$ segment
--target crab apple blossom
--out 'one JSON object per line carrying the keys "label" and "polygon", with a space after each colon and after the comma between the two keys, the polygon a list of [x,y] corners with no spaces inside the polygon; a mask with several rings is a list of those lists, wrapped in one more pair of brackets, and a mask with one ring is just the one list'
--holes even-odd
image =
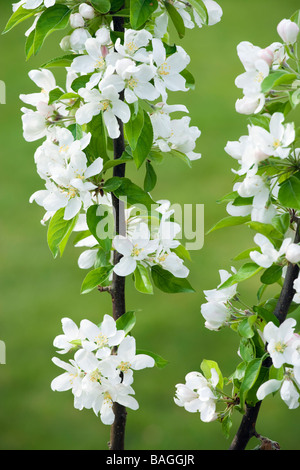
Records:
{"label": "crab apple blossom", "polygon": [[300,246],[299,244],[291,243],[287,248],[285,256],[288,261],[294,264],[299,263],[300,261]]}
{"label": "crab apple blossom", "polygon": [[294,22],[288,19],[285,19],[281,20],[277,27],[277,31],[279,35],[286,45],[287,44],[294,44],[297,40],[297,39],[299,32],[299,26]]}
{"label": "crab apple blossom", "polygon": [[141,64],[136,66],[134,60],[123,58],[125,59],[118,60],[116,64],[116,72],[125,81],[125,101],[128,103],[135,103],[139,98],[153,101],[159,97],[159,92],[150,82],[153,78],[155,74],[153,68],[146,64]]}
{"label": "crab apple blossom", "polygon": [[82,342],[82,346],[85,350],[90,351],[96,351],[96,357],[100,359],[106,358],[110,353],[110,347],[119,345],[124,338],[125,334],[123,330],[117,330],[116,324],[113,318],[109,315],[105,315],[102,322],[100,327],[88,320],[82,320],[80,327],[82,333],[86,339]]}
{"label": "crab apple blossom", "polygon": [[150,233],[147,225],[143,223],[139,227],[133,234],[131,238],[126,237],[119,235],[114,238],[113,243],[114,248],[122,255],[123,255],[120,261],[115,265],[114,270],[115,273],[120,276],[126,276],[134,272],[138,262],[142,261],[148,258],[148,256],[156,250],[158,246],[158,240],[150,240]]}
{"label": "crab apple blossom", "polygon": [[154,79],[154,85],[161,95],[164,102],[167,98],[167,94],[166,90],[175,91],[187,91],[185,78],[180,73],[190,63],[190,58],[181,46],[177,46],[176,52],[167,57],[166,51],[162,41],[157,38],[153,38],[152,41],[153,53],[152,57],[153,63],[156,68],[156,73]]}
{"label": "crab apple blossom", "polygon": [[56,4],[56,0],[24,0],[21,2],[18,3],[21,4],[24,9],[34,9],[38,7],[43,4],[47,8],[51,7]]}
{"label": "crab apple blossom", "polygon": [[294,376],[293,369],[289,368],[286,368],[283,380],[271,379],[265,382],[261,385],[257,391],[257,398],[262,401],[266,396],[272,393],[273,394],[280,389],[280,395],[283,401],[285,402],[289,409],[295,409],[299,407],[299,397],[300,399],[299,390],[299,383]]}
{"label": "crab apple blossom", "polygon": [[219,377],[215,369],[211,368],[211,379],[207,380],[200,372],[191,372],[186,375],[185,380],[185,384],[176,384],[176,391],[174,400],[177,405],[184,408],[186,411],[194,413],[199,411],[200,415],[200,419],[204,422],[209,422],[213,421],[217,418],[216,409],[216,402],[218,398],[215,393],[215,388],[219,381]]}
{"label": "crab apple blossom", "polygon": [[296,320],[292,318],[287,318],[278,328],[274,323],[270,322],[266,325],[263,332],[263,336],[267,343],[267,349],[272,359],[275,368],[280,368],[284,363],[291,364],[292,362],[292,355],[294,351],[292,343],[293,343],[295,324],[296,326]]}
{"label": "crab apple blossom", "polygon": [[267,268],[271,266],[272,264],[277,262],[281,256],[285,255],[286,251],[288,247],[292,242],[291,238],[288,238],[283,241],[281,246],[279,250],[276,250],[273,245],[267,237],[259,233],[255,235],[254,240],[257,245],[259,245],[261,252],[257,251],[251,251],[250,254],[251,259],[260,266]]}
{"label": "crab apple blossom", "polygon": [[[7,25],[6,30],[31,17],[34,21],[26,33],[26,57],[35,56],[53,31],[69,30],[59,44],[65,55],[50,60],[39,70],[32,70],[28,76],[39,88],[39,92],[19,95],[26,107],[22,108],[23,136],[29,142],[45,139],[35,150],[34,159],[38,175],[43,179],[44,188],[34,192],[30,198],[46,210],[41,223],[47,227],[47,241],[54,258],[63,253],[71,235],[75,234],[73,246],[85,249],[78,257],[78,267],[88,271],[82,284],[81,293],[85,294],[94,289],[110,294],[112,301],[112,316],[105,314],[101,322],[82,319],[79,326],[66,316],[61,320],[62,332],[52,341],[57,353],[72,355],[68,362],[54,357],[51,361],[64,372],[50,382],[53,391],[72,391],[75,410],[92,409],[105,425],[112,425],[110,449],[124,448],[117,435],[124,437],[125,423],[119,425],[123,406],[136,411],[139,407],[132,385],[138,370],[164,365],[164,360],[155,353],[136,350],[136,341],[131,332],[136,320],[135,312],[125,310],[125,276],[132,275],[137,290],[144,293],[153,293],[152,283],[161,291],[173,293],[194,291],[187,280],[189,269],[184,265],[190,254],[180,242],[181,225],[175,221],[175,215],[169,201],[160,199],[157,205],[151,195],[157,180],[155,164],[170,155],[189,162],[200,158],[201,154],[196,152],[196,141],[202,132],[192,122],[192,117],[185,115],[179,119],[170,119],[173,112],[190,113],[184,104],[168,104],[170,92],[188,91],[192,84],[186,77],[194,78],[186,68],[191,60],[183,48],[172,44],[169,34],[169,19],[187,27],[213,25],[221,21],[222,9],[214,0],[203,0],[203,4],[157,3],[142,9],[142,20],[136,2],[130,2],[128,13],[121,5],[100,5],[99,1],[23,0],[13,5],[13,16]],[[197,375],[195,408],[204,422],[216,419],[215,407],[219,396],[215,390],[220,378],[215,369],[210,367],[210,379]],[[124,174],[130,162],[138,168],[145,165],[146,173],[143,189]],[[49,69],[58,66],[66,73],[66,85],[62,89]],[[161,275],[165,276],[164,287],[158,280]],[[236,287],[222,293],[228,296]],[[152,202],[158,209],[152,213]],[[108,226],[108,233],[103,225],[104,220]]]}
{"label": "crab apple blossom", "polygon": [[109,136],[114,139],[118,138],[120,134],[120,130],[117,118],[119,118],[123,123],[127,123],[130,118],[130,110],[127,104],[120,100],[118,91],[116,89],[113,85],[109,85],[101,90],[94,89],[90,90],[81,88],[78,93],[83,97],[85,103],[78,110],[75,117],[78,124],[82,125],[91,121],[93,117],[103,112],[103,117]]}

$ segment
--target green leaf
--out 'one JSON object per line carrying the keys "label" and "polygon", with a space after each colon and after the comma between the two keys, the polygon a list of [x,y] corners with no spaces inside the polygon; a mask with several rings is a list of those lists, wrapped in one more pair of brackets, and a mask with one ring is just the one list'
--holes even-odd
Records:
{"label": "green leaf", "polygon": [[233,260],[236,261],[237,261],[249,258],[250,252],[256,250],[256,246],[255,248],[250,248],[245,250],[239,254],[234,257]]}
{"label": "green leaf", "polygon": [[157,176],[153,167],[149,161],[147,161],[146,164],[146,173],[144,181],[144,190],[147,192],[151,192],[154,188],[156,184],[157,180]]}
{"label": "green leaf", "polygon": [[261,85],[261,89],[263,93],[268,93],[271,89],[275,88],[280,85],[283,85],[290,84],[295,80],[297,79],[297,75],[293,73],[290,73],[283,71],[280,70],[269,74],[263,81]]}
{"label": "green leaf", "polygon": [[109,0],[91,0],[91,3],[94,8],[98,11],[103,14],[105,14],[109,12],[111,7],[111,4]]}
{"label": "green leaf", "polygon": [[155,362],[156,367],[160,368],[164,368],[169,362],[157,354],[150,351],[138,349],[136,351],[137,356],[139,354],[145,354],[153,358]]}
{"label": "green leaf", "polygon": [[280,187],[278,194],[278,198],[281,204],[287,208],[300,209],[300,180],[296,176],[292,176],[283,182]]}
{"label": "green leaf", "polygon": [[[257,317],[255,314],[254,316],[248,317],[243,320],[239,323],[238,330],[239,334],[243,337],[248,339],[253,337],[254,336],[253,325],[253,321],[255,321]],[[251,318],[254,317],[254,320]]]}
{"label": "green leaf", "polygon": [[158,0],[130,0],[130,22],[133,29],[139,29],[151,16],[158,7]]}
{"label": "green leaf", "polygon": [[107,148],[107,142],[106,127],[105,127],[102,113],[98,114],[99,115],[94,116],[90,123],[87,124],[86,131],[91,133],[91,139],[89,144],[86,148],[85,151],[90,160],[93,161],[100,156],[104,161],[108,161]]}
{"label": "green leaf", "polygon": [[200,366],[203,373],[206,379],[209,380],[211,377],[211,369],[215,369],[219,377],[219,381],[217,385],[219,387],[222,389],[223,389],[223,377],[220,369],[216,361],[208,360],[204,359],[201,364]]}
{"label": "green leaf", "polygon": [[50,105],[54,103],[55,102],[60,99],[60,98],[64,93],[61,89],[57,87],[49,92],[49,99],[48,104]]}
{"label": "green leaf", "polygon": [[145,206],[149,210],[151,210],[151,206],[155,204],[155,203],[148,193],[147,193],[141,188],[135,184],[128,178],[120,178],[120,185],[117,189],[113,190],[113,192],[117,198],[121,199],[125,199],[129,205],[141,205]]}
{"label": "green leaf", "polygon": [[248,338],[243,337],[240,342],[239,353],[243,360],[247,363],[256,358],[255,357],[256,350],[255,352],[255,347],[252,340]]}
{"label": "green leaf", "polygon": [[166,293],[191,293],[195,292],[187,279],[183,278],[176,278],[174,275],[155,264],[151,269],[152,280],[157,288]]}
{"label": "green leaf", "polygon": [[222,427],[222,431],[226,439],[228,439],[230,435],[230,431],[232,426],[232,420],[230,414],[227,414],[221,421]]}
{"label": "green leaf", "polygon": [[134,272],[135,286],[135,287],[139,292],[147,294],[153,294],[153,288],[149,273],[147,268],[141,264],[137,264],[137,266]]}
{"label": "green leaf", "polygon": [[195,88],[195,79],[193,75],[186,69],[179,73],[185,78],[186,82],[185,84],[188,89],[194,90]]}
{"label": "green leaf", "polygon": [[268,310],[261,306],[256,306],[255,305],[254,310],[258,315],[261,318],[267,323],[272,322],[277,326],[280,324],[278,318],[273,315],[272,311]]}
{"label": "green leaf", "polygon": [[132,156],[125,152],[124,152],[120,158],[113,160],[109,160],[103,165],[103,169],[102,172],[104,173],[108,170],[116,166],[133,161],[133,160]]}
{"label": "green leaf", "polygon": [[61,4],[57,4],[53,6],[48,8],[42,13],[37,22],[35,30],[35,35],[33,47],[34,51],[34,55],[36,55],[42,46],[46,38],[54,31],[63,29],[67,27],[71,11],[67,6]]}
{"label": "green leaf", "polygon": [[282,366],[279,368],[275,368],[273,364],[270,368],[269,373],[269,377],[270,381],[272,379],[279,380],[283,380],[285,370],[284,366]]}
{"label": "green leaf", "polygon": [[4,34],[8,32],[16,26],[25,20],[35,15],[36,14],[36,10],[32,10],[24,9],[21,5],[12,15],[9,19],[2,34]]}
{"label": "green leaf", "polygon": [[164,5],[173,24],[180,38],[183,38],[185,34],[185,27],[184,22],[181,16],[177,10],[170,2],[165,0]]}
{"label": "green leaf", "polygon": [[65,208],[61,208],[55,213],[51,219],[48,227],[47,238],[48,245],[55,259],[60,251],[60,256],[62,256],[67,242],[72,232],[77,221],[78,216],[70,220],[66,220],[62,217],[64,217]]}
{"label": "green leaf", "polygon": [[76,92],[78,92],[81,88],[85,88],[86,84],[90,81],[90,75],[81,75],[72,81],[71,86],[72,89]]}
{"label": "green leaf", "polygon": [[240,389],[240,404],[241,410],[243,410],[247,396],[247,395],[249,391],[254,385],[259,375],[262,363],[262,358],[256,358],[249,362],[245,371],[245,373]]}
{"label": "green leaf", "polygon": [[263,284],[270,285],[277,282],[281,278],[283,269],[282,266],[277,265],[273,265],[265,270],[260,279]]}
{"label": "green leaf", "polygon": [[50,61],[45,62],[41,67],[42,68],[63,67],[70,67],[73,61],[77,56],[78,58],[78,54],[67,54],[50,60]]}
{"label": "green leaf", "polygon": [[143,127],[137,141],[135,149],[132,148],[132,154],[137,167],[140,168],[143,163],[148,156],[153,144],[153,129],[150,117],[144,110]]}
{"label": "green leaf", "polygon": [[253,230],[262,234],[268,238],[273,242],[273,239],[281,241],[283,237],[282,233],[276,229],[273,225],[254,221],[248,221],[250,222],[246,222],[246,225]]}
{"label": "green leaf", "polygon": [[252,125],[263,127],[265,130],[269,131],[270,119],[269,117],[262,115],[257,115],[249,117],[249,120]]}
{"label": "green leaf", "polygon": [[179,245],[179,246],[173,249],[171,249],[177,256],[183,260],[186,260],[191,261],[191,257],[189,252],[183,245]]}
{"label": "green leaf", "polygon": [[283,235],[286,233],[290,225],[290,214],[287,212],[283,214],[278,214],[274,216],[272,220],[272,224],[276,229],[279,232]]}
{"label": "green leaf", "polygon": [[35,34],[35,30],[33,30],[29,35],[26,40],[25,44],[25,48],[26,62],[32,56],[33,52],[33,46]]}
{"label": "green leaf", "polygon": [[107,265],[109,266],[100,267],[93,270],[88,273],[83,282],[81,288],[81,294],[85,294],[90,292],[94,289],[100,285],[101,286],[109,277],[113,270],[113,266],[111,265]]}
{"label": "green leaf", "polygon": [[296,23],[300,29],[300,10],[297,10],[290,18],[291,21]]}
{"label": "green leaf", "polygon": [[144,112],[142,108],[143,107],[139,107],[137,114],[135,116],[132,112],[131,115],[131,119],[126,123],[124,125],[125,134],[129,144],[132,150],[135,150],[138,140],[143,128],[144,124]]}
{"label": "green leaf", "polygon": [[229,287],[233,285],[234,284],[242,282],[252,277],[262,270],[263,268],[254,263],[249,262],[249,263],[244,264],[238,271],[229,278],[221,285],[220,285],[218,289],[221,289]]}
{"label": "green leaf", "polygon": [[104,191],[109,192],[113,192],[119,188],[122,184],[122,178],[118,177],[112,177],[105,181],[104,185],[102,187]]}
{"label": "green leaf", "polygon": [[89,229],[91,233],[96,239],[99,243],[103,250],[107,252],[111,250],[112,240],[114,233],[114,218],[112,213],[110,207],[101,204],[99,205],[93,205],[88,208],[86,216],[87,224]]}
{"label": "green leaf", "polygon": [[228,227],[245,224],[245,223],[250,221],[252,217],[248,216],[241,216],[233,217],[235,216],[230,216],[222,219],[213,226],[207,233],[207,234],[211,233],[216,230],[223,228]]}
{"label": "green leaf", "polygon": [[269,368],[267,367],[262,366],[260,370],[257,378],[254,385],[250,389],[247,394],[247,403],[249,406],[253,406],[259,401],[257,398],[257,391],[260,386],[268,379],[269,372]]}
{"label": "green leaf", "polygon": [[199,15],[203,24],[208,25],[209,17],[206,5],[205,4],[202,0],[192,0],[189,2]]}
{"label": "green leaf", "polygon": [[74,140],[78,140],[82,139],[83,135],[83,131],[81,126],[79,124],[75,123],[68,126],[68,129],[72,134],[74,138]]}
{"label": "green leaf", "polygon": [[116,320],[116,326],[118,330],[124,330],[126,335],[132,330],[135,325],[136,321],[136,316],[134,311],[128,311]]}

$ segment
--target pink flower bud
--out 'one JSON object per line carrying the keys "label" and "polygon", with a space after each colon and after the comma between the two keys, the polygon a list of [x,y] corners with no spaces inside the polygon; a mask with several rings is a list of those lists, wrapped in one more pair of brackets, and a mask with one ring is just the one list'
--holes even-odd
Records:
{"label": "pink flower bud", "polygon": [[299,28],[297,24],[288,19],[284,19],[278,24],[277,29],[277,31],[279,35],[286,44],[293,44],[297,41],[297,37],[299,32]]}
{"label": "pink flower bud", "polygon": [[269,48],[268,47],[260,51],[259,56],[262,59],[269,65],[269,68],[272,64],[274,59],[274,55],[273,51]]}
{"label": "pink flower bud", "polygon": [[108,55],[109,51],[108,47],[107,46],[103,46],[102,44],[101,48],[101,52],[103,57],[106,57]]}

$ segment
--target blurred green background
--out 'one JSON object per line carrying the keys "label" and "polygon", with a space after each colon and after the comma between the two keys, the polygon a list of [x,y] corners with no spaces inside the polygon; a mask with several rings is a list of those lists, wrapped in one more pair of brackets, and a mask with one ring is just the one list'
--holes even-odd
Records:
{"label": "blurred green background", "polygon": [[[61,331],[61,317],[70,317],[78,324],[83,317],[98,323],[104,313],[111,313],[109,296],[95,292],[81,297],[79,291],[85,272],[76,267],[79,250],[69,245],[63,258],[54,260],[46,244],[46,228],[40,224],[44,209],[28,202],[31,194],[42,187],[42,182],[36,173],[33,156],[39,142],[30,144],[23,141],[19,94],[37,91],[27,74],[51,58],[61,54],[58,44],[61,34],[53,34],[47,41],[40,54],[26,63],[24,52],[24,33],[30,24],[23,24],[6,35],[1,36],[1,66],[0,79],[6,83],[7,105],[0,105],[1,152],[0,245],[1,254],[0,273],[0,339],[6,342],[8,364],[0,366],[0,449],[106,449],[110,430],[89,410],[74,410],[71,392],[55,393],[50,390],[51,380],[61,372],[50,360],[56,354],[51,342]],[[219,423],[203,424],[197,414],[189,414],[173,403],[175,384],[183,382],[187,371],[198,370],[204,358],[217,360],[225,377],[231,374],[239,360],[237,354],[238,338],[228,330],[217,333],[206,330],[200,311],[204,289],[213,289],[219,282],[218,269],[230,269],[233,257],[253,244],[253,232],[243,227],[236,229],[225,229],[206,236],[203,250],[192,252],[190,281],[196,290],[194,294],[167,295],[156,290],[152,297],[135,292],[131,282],[127,282],[127,309],[139,309],[134,333],[139,348],[152,350],[170,361],[165,369],[146,370],[136,373],[134,387],[141,410],[128,412],[126,449],[201,449],[227,449],[230,443],[223,437]],[[234,84],[234,78],[244,70],[236,55],[236,45],[245,39],[263,48],[279,39],[275,28],[281,19],[290,17],[299,6],[299,0],[219,0],[224,12],[221,24],[208,28],[187,30],[186,38],[180,42],[174,35],[174,40],[182,45],[191,56],[190,70],[196,78],[196,89],[187,93],[178,93],[170,98],[173,103],[184,103],[189,109],[193,124],[202,130],[197,149],[202,155],[202,159],[194,163],[192,170],[179,161],[167,160],[157,170],[159,181],[153,196],[157,199],[168,199],[174,203],[205,204],[205,231],[226,214],[225,207],[216,203],[217,199],[232,189],[234,163],[223,150],[227,140],[236,140],[246,132],[247,117],[235,113],[234,102],[241,94]],[[279,398],[267,398],[262,406],[257,428],[258,432],[279,442],[283,449],[300,449],[299,427],[300,409],[291,412]],[[246,301],[255,302],[259,278],[240,287]],[[1,0],[1,31],[11,13],[10,1]],[[242,415],[235,415],[231,439],[239,424]]]}

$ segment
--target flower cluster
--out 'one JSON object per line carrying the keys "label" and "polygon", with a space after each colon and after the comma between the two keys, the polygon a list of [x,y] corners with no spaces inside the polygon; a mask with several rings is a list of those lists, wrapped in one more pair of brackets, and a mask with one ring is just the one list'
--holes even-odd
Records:
{"label": "flower cluster", "polygon": [[204,422],[209,422],[214,421],[217,417],[216,408],[216,404],[220,396],[216,389],[219,381],[219,376],[216,370],[213,367],[210,371],[211,376],[208,380],[204,375],[198,372],[191,372],[186,375],[185,380],[185,384],[177,384],[174,401],[178,406],[183,407],[186,411],[194,413],[199,411],[200,415],[200,419]]}
{"label": "flower cluster", "polygon": [[[134,273],[138,265],[148,267],[158,265],[178,278],[185,278],[189,275],[189,270],[183,263],[185,262],[175,252],[180,243],[176,238],[181,231],[181,226],[176,222],[169,219],[175,211],[166,209],[171,204],[167,201],[163,201],[152,216],[150,223],[145,222],[148,218],[147,212],[136,215],[135,206],[125,211],[126,223],[127,232],[125,236],[118,235],[113,238],[112,245],[115,250],[122,255],[121,259],[114,267],[114,272],[119,276],[126,276]],[[86,247],[79,257],[78,264],[81,269],[89,269],[97,266],[98,255],[101,250],[101,246],[98,241],[93,235],[89,235],[76,243],[75,247]],[[85,216],[83,213],[73,230],[85,233],[88,229]],[[112,221],[113,207],[112,208],[111,198],[107,197],[104,202],[102,197],[103,206],[107,212],[107,219]],[[113,232],[113,226],[110,230]]]}
{"label": "flower cluster", "polygon": [[238,99],[236,103],[236,110],[240,113],[249,115],[259,113],[263,108],[266,102],[265,95],[262,89],[262,84],[264,80],[272,71],[276,71],[282,68],[289,68],[287,64],[288,56],[285,45],[292,47],[296,43],[299,30],[298,25],[290,20],[284,19],[278,24],[277,31],[284,43],[275,42],[263,49],[246,41],[241,42],[237,48],[239,58],[245,68],[245,72],[237,77],[235,83],[237,87],[242,89],[244,95],[242,99]]}
{"label": "flower cluster", "polygon": [[[65,362],[55,356],[52,361],[65,372],[54,379],[51,384],[52,391],[64,391],[71,390],[74,396],[74,407],[80,410],[84,408],[93,410],[98,417],[99,413],[101,420],[104,424],[111,425],[114,421],[113,403],[118,403],[135,411],[140,406],[133,396],[135,392],[132,387],[134,371],[154,366],[155,362],[153,358],[145,354],[136,354],[136,342],[134,337],[126,335],[124,330],[118,330],[116,323],[111,316],[105,315],[101,324],[98,326],[88,320],[82,320],[79,328],[70,318],[62,318],[63,333],[54,339],[54,345],[58,350],[58,354],[65,354],[75,349],[74,359]],[[113,352],[117,346],[117,353]]]}
{"label": "flower cluster", "polygon": [[[248,260],[238,268],[231,268],[232,273],[220,269],[221,281],[217,288],[203,291],[206,301],[201,307],[201,313],[205,320],[205,327],[215,332],[227,326],[239,336],[238,356],[242,360],[225,382],[232,387],[231,394],[225,394],[219,384],[216,391],[217,376],[214,384],[209,384],[209,393],[202,391],[206,380],[214,375],[206,372],[213,367],[221,375],[218,364],[207,360],[203,370],[205,379],[193,373],[187,375],[185,385],[178,385],[176,403],[190,411],[200,410],[202,421],[219,420],[227,437],[232,423],[231,415],[236,408],[242,412],[267,396],[279,390],[281,397],[290,409],[298,408],[300,401],[300,336],[295,332],[296,320],[288,316],[300,303],[300,274],[295,278],[300,261],[299,229],[300,225],[299,140],[299,130],[294,122],[288,122],[286,115],[299,104],[300,78],[296,43],[299,31],[298,11],[290,20],[284,19],[278,24],[277,31],[284,43],[276,42],[263,49],[245,41],[238,45],[237,53],[246,71],[236,78],[235,85],[243,90],[243,97],[236,102],[236,111],[248,116],[248,133],[236,141],[228,141],[224,151],[238,163],[238,168],[231,169],[235,176],[232,192],[219,199],[219,202],[225,202],[228,215],[213,226],[210,231],[229,226],[245,225],[256,232],[253,240],[255,245],[236,256],[234,260]],[[245,305],[237,289],[240,283],[259,273],[261,284],[257,292],[257,305]],[[269,285],[281,285],[282,293],[267,300],[262,299]],[[224,412],[215,413],[216,403],[227,403]],[[292,293],[287,300],[286,292]],[[282,297],[286,303],[283,307]]]}
{"label": "flower cluster", "polygon": [[280,378],[272,378],[262,384],[257,391],[257,398],[260,400],[264,399],[266,396],[279,390],[280,388],[280,396],[290,409],[294,409],[299,406],[300,392],[299,394],[300,382],[300,335],[295,333],[296,320],[292,318],[287,318],[278,328],[274,323],[270,322],[266,325],[263,331],[263,337],[267,344],[267,349],[270,355],[274,368],[281,373],[277,373]]}
{"label": "flower cluster", "polygon": [[[221,270],[219,271],[221,282],[216,289],[209,290],[205,290],[204,293],[207,302],[201,305],[201,312],[205,320],[205,327],[211,330],[216,331],[227,324],[233,316],[234,310],[230,302],[236,295],[237,289],[237,283],[227,288],[221,288],[222,284],[232,275],[225,270]],[[233,272],[237,271],[233,268],[232,268]]]}

